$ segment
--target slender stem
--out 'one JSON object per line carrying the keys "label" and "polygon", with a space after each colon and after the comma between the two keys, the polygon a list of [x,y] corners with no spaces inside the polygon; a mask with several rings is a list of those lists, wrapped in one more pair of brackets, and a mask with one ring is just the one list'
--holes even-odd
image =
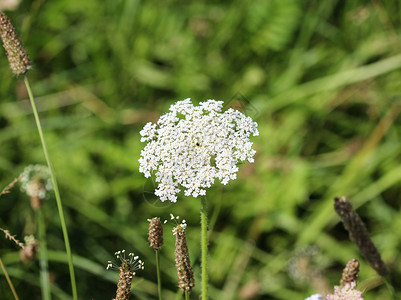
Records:
{"label": "slender stem", "polygon": [[395,286],[393,285],[391,280],[390,279],[389,275],[385,276],[384,275],[385,283],[386,285],[392,295],[393,299],[395,300],[399,300],[399,298],[396,292]]}
{"label": "slender stem", "polygon": [[40,277],[40,280],[42,292],[42,300],[50,300],[51,298],[50,284],[49,280],[48,269],[47,248],[46,237],[46,227],[43,212],[41,207],[37,212],[37,217],[39,245],[40,245],[39,250]]}
{"label": "slender stem", "polygon": [[74,300],[78,300],[74,269],[73,267],[72,256],[68,235],[67,229],[64,216],[62,204],[53,166],[51,162],[47,147],[43,133],[39,117],[34,99],[30,86],[28,79],[25,75],[24,80],[28,93],[36,123],[39,135],[41,140],[42,146],[51,177],[58,209],[59,217],[62,229],[66,251],[69,267],[70,278],[72,291],[72,295]]}
{"label": "slender stem", "polygon": [[187,290],[185,293],[185,300],[189,300],[189,293]]}
{"label": "slender stem", "polygon": [[8,274],[3,263],[2,259],[0,257],[0,264],[3,271],[5,275],[6,279],[13,294],[15,299],[18,300],[19,300],[18,296],[15,289],[14,288],[14,287]]}
{"label": "slender stem", "polygon": [[160,267],[160,261],[159,250],[155,250],[156,256],[156,261],[157,273],[158,291],[159,300],[162,300],[162,286],[161,282]]}
{"label": "slender stem", "polygon": [[201,258],[201,265],[202,273],[201,271],[202,287],[202,300],[207,300],[208,290],[208,268],[207,264],[208,252],[208,235],[207,212],[207,208],[206,197],[202,197],[201,200],[201,249],[202,253]]}

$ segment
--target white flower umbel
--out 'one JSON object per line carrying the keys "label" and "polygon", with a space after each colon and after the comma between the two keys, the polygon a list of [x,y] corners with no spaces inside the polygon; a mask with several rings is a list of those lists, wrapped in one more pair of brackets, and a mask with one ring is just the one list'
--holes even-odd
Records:
{"label": "white flower umbel", "polygon": [[258,136],[257,123],[240,112],[231,108],[222,113],[223,101],[208,100],[195,107],[190,99],[186,99],[171,106],[168,113],[162,115],[156,124],[150,123],[146,124],[141,132],[141,142],[147,142],[139,160],[140,170],[146,177],[150,177],[154,171],[158,184],[155,194],[163,201],[175,202],[182,186],[186,195],[195,197],[206,194],[206,190],[218,179],[225,185],[231,180],[236,179],[238,168],[237,164],[242,161],[254,162],[255,151],[252,147],[253,143],[249,140],[250,136]]}

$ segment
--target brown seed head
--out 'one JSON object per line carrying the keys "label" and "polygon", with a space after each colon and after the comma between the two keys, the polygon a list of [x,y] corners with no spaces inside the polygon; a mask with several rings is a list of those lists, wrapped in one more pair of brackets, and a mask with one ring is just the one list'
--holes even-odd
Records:
{"label": "brown seed head", "polygon": [[342,276],[342,280],[341,278],[340,285],[343,286],[347,284],[347,283],[356,282],[358,276],[359,268],[359,261],[356,259],[352,259],[347,262],[346,266],[343,271]]}
{"label": "brown seed head", "polygon": [[20,75],[25,74],[28,70],[32,68],[28,55],[22,43],[18,37],[17,33],[14,27],[11,22],[8,18],[4,13],[0,11],[0,36],[2,40],[5,51],[6,51],[8,60],[13,73],[16,75]]}
{"label": "brown seed head", "polygon": [[177,271],[178,279],[178,284],[182,292],[190,292],[195,285],[194,282],[193,270],[192,270],[190,261],[186,239],[185,231],[185,227],[181,224],[173,229],[173,233],[174,233],[176,237],[175,250],[175,262]]}
{"label": "brown seed head", "polygon": [[388,270],[386,266],[382,260],[379,251],[373,243],[364,224],[358,215],[353,209],[351,203],[344,197],[339,198],[334,198],[334,209],[341,219],[346,229],[349,233],[350,239],[357,245],[364,256],[370,265],[379,275],[384,276],[388,275]]}
{"label": "brown seed head", "polygon": [[132,269],[131,265],[129,263],[127,259],[125,262],[123,262],[120,268],[119,279],[117,286],[116,296],[115,300],[128,300],[129,298],[132,280],[135,274]]}
{"label": "brown seed head", "polygon": [[148,238],[151,247],[155,250],[159,250],[163,244],[164,243],[163,238],[163,229],[162,224],[159,217],[155,217],[150,220]]}

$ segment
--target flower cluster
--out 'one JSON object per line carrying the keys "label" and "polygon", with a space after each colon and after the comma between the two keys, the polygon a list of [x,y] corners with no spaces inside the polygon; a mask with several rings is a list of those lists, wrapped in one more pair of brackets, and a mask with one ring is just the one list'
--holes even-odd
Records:
{"label": "flower cluster", "polygon": [[159,183],[155,193],[162,201],[176,202],[181,185],[185,190],[185,195],[195,197],[206,194],[206,191],[218,178],[223,185],[236,178],[239,162],[247,160],[253,163],[255,152],[248,137],[260,135],[257,129],[257,123],[240,112],[230,108],[222,113],[223,101],[208,100],[195,107],[189,98],[171,106],[168,113],[162,115],[156,124],[150,123],[146,124],[141,132],[141,142],[148,142],[141,154],[140,161],[140,170],[146,177],[150,177],[152,172],[155,171],[156,181]]}
{"label": "flower cluster", "polygon": [[129,253],[129,258],[125,258],[125,250],[121,250],[116,252],[115,253],[116,258],[120,260],[121,264],[122,265],[118,265],[111,261],[108,261],[108,263],[106,269],[115,269],[120,270],[121,268],[124,269],[130,269],[133,273],[134,271],[133,275],[135,275],[135,271],[140,269],[144,270],[144,264],[139,258],[139,257],[134,255],[134,253]]}
{"label": "flower cluster", "polygon": [[312,295],[312,296],[305,299],[306,300],[324,300],[322,299],[329,300],[363,300],[362,296],[362,292],[355,289],[356,282],[352,282],[346,284],[342,286],[335,286],[334,289],[334,294],[329,294],[324,298],[319,294]]}
{"label": "flower cluster", "polygon": [[129,258],[125,258],[125,250],[115,252],[116,257],[121,261],[121,266],[117,265],[111,261],[108,261],[107,269],[115,269],[119,270],[119,278],[117,286],[116,296],[115,300],[128,300],[130,295],[130,291],[133,277],[136,273],[134,272],[139,269],[144,269],[144,263],[140,260],[138,256],[134,256],[134,253],[129,253]]}
{"label": "flower cluster", "polygon": [[45,166],[41,165],[30,165],[26,167],[21,175],[21,179],[20,179],[22,191],[26,192],[30,197],[37,197],[41,199],[45,199],[47,191],[53,190],[53,187],[51,181],[50,173],[49,169]]}
{"label": "flower cluster", "polygon": [[356,282],[352,282],[348,283],[343,286],[335,286],[334,289],[334,294],[330,294],[326,296],[326,300],[363,300],[362,296],[362,292],[355,289]]}

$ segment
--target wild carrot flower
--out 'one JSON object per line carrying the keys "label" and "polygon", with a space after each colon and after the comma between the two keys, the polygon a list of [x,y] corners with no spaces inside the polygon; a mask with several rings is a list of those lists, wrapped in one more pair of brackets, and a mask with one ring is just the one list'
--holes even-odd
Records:
{"label": "wild carrot flower", "polygon": [[222,113],[223,101],[208,100],[205,102],[201,102],[199,106],[194,106],[189,98],[176,103],[170,107],[169,112],[161,116],[156,124],[150,123],[146,124],[141,132],[141,142],[148,142],[141,154],[140,161],[140,170],[146,177],[150,177],[152,172],[155,171],[156,181],[159,183],[155,193],[162,201],[176,202],[181,185],[185,191],[186,196],[198,197],[206,194],[206,188],[210,188],[216,179],[220,180],[223,185],[236,178],[238,170],[237,163],[247,160],[253,163],[255,152],[248,137],[260,135],[257,129],[257,123],[240,112],[231,108]]}
{"label": "wild carrot flower", "polygon": [[10,67],[15,75],[21,75],[26,73],[32,67],[27,53],[22,43],[18,37],[18,35],[12,23],[4,13],[0,11],[0,36],[2,40],[4,48],[7,54],[7,57],[9,61]]}
{"label": "wild carrot flower", "polygon": [[343,286],[335,286],[334,289],[334,294],[328,294],[324,299],[323,296],[319,294],[315,294],[305,299],[306,300],[324,300],[322,299],[329,300],[363,300],[362,296],[362,292],[355,289],[356,282],[347,283]]}
{"label": "wild carrot flower", "polygon": [[121,261],[121,265],[117,265],[111,261],[108,261],[108,265],[107,265],[106,269],[116,269],[120,271],[116,294],[116,300],[128,300],[129,298],[132,280],[135,275],[135,271],[140,269],[144,269],[144,263],[140,260],[138,256],[134,256],[134,253],[129,253],[128,258],[125,257],[125,250],[115,252],[116,257]]}
{"label": "wild carrot flower", "polygon": [[350,282],[352,283],[348,283],[343,286],[335,286],[334,289],[334,294],[330,294],[326,296],[326,300],[363,300],[362,296],[362,292],[355,289],[355,282]]}

